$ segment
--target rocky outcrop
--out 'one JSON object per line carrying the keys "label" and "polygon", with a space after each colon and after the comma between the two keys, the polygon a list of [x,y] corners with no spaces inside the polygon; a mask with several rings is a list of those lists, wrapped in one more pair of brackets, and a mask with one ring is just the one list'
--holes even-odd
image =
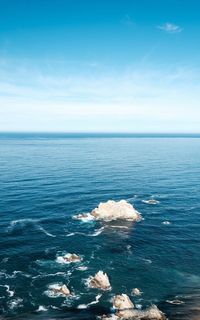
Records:
{"label": "rocky outcrop", "polygon": [[55,285],[51,285],[50,284],[49,289],[52,295],[56,297],[63,296],[67,296],[71,295],[71,293],[68,287],[64,284],[65,285],[53,284]]}
{"label": "rocky outcrop", "polygon": [[70,263],[75,262],[79,262],[83,259],[78,255],[73,253],[74,254],[67,253],[69,254],[66,254],[63,258],[65,261]]}
{"label": "rocky outcrop", "polygon": [[56,259],[57,262],[63,264],[76,263],[82,261],[82,259],[79,255],[72,253],[74,254],[68,253],[63,256],[58,256]]}
{"label": "rocky outcrop", "polygon": [[116,316],[120,319],[129,319],[158,320],[164,320],[166,319],[163,313],[154,305],[147,309],[143,311],[144,310],[137,310],[134,305],[130,299],[126,294],[121,294],[123,295],[118,295],[114,297],[113,302],[113,306],[117,311]]}
{"label": "rocky outcrop", "polygon": [[103,273],[103,271],[99,271],[99,272],[95,274],[95,276],[90,278],[89,281],[89,286],[92,288],[96,288],[104,290],[109,290],[111,289],[111,285],[110,284],[109,279],[106,273]]}
{"label": "rocky outcrop", "polygon": [[133,206],[125,200],[116,201],[110,200],[104,203],[100,203],[99,206],[92,211],[91,214],[95,219],[99,220],[110,221],[119,219],[133,221],[139,221],[141,218],[139,212],[135,210]]}

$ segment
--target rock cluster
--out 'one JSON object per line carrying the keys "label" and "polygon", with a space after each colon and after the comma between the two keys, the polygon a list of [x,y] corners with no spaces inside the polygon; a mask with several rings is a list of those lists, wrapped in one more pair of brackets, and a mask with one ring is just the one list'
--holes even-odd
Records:
{"label": "rock cluster", "polygon": [[118,295],[114,297],[113,302],[113,307],[116,308],[117,312],[116,314],[117,318],[122,319],[131,319],[158,320],[162,320],[166,319],[163,313],[154,305],[147,309],[143,311],[144,310],[137,310],[134,305],[130,299],[126,294],[121,294],[123,295]]}

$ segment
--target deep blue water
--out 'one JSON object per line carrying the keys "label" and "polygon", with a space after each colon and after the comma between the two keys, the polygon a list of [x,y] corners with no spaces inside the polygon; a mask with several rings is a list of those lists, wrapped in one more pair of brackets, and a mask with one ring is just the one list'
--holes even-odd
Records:
{"label": "deep blue water", "polygon": [[[200,139],[192,137],[173,137],[121,136],[100,136],[64,135],[2,135],[0,137],[0,313],[3,319],[9,317],[16,319],[95,319],[97,315],[109,312],[111,305],[110,300],[115,293],[126,293],[130,295],[132,289],[136,287],[141,289],[143,293],[141,297],[131,299],[144,308],[154,303],[172,319],[198,319],[198,310],[194,309],[199,305],[200,271]],[[84,223],[71,219],[74,214],[92,211],[101,201],[126,199],[141,213],[144,219],[136,224],[124,222],[104,224],[95,222]],[[85,279],[102,269],[111,277],[112,291],[102,295],[99,303],[85,310],[79,310],[76,306],[94,301],[98,291],[93,289],[88,289],[85,283]],[[67,283],[74,293],[74,297],[70,299],[48,297],[45,293],[50,283]],[[56,262],[56,255],[73,252],[83,255],[84,259],[81,265],[88,268],[83,271],[78,270],[78,265],[63,265]],[[166,300],[180,299],[186,303],[181,306],[169,304]],[[158,200],[159,204],[153,205],[142,202],[152,198]],[[40,305],[45,307],[47,311],[36,312]],[[96,232],[104,225],[103,233]],[[114,228],[113,225],[122,226],[127,228]],[[170,224],[162,224],[168,220]]]}

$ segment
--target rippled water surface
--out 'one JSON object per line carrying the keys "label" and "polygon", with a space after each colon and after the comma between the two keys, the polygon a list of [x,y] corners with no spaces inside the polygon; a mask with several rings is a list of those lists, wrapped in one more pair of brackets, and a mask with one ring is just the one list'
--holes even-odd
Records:
{"label": "rippled water surface", "polygon": [[[109,313],[112,305],[110,301],[115,293],[126,293],[130,295],[133,288],[139,288],[144,293],[139,297],[132,297],[133,301],[145,308],[154,303],[171,319],[199,319],[200,255],[200,138],[99,137],[31,136],[16,135],[11,136],[1,135],[0,140],[0,301],[0,313],[3,319],[9,317],[16,319],[95,319],[97,315]],[[141,213],[144,219],[135,225],[129,222],[108,223],[92,222],[85,223],[71,219],[74,214],[92,211],[101,201],[126,199]],[[99,292],[94,289],[89,289],[86,284],[87,277],[103,269],[110,277],[112,288],[110,292],[104,293],[97,304],[93,304],[86,309],[78,309],[78,305],[86,305],[95,300]],[[66,283],[73,292],[71,299],[48,297],[48,286],[55,283]],[[68,265],[57,263],[56,257],[68,252],[74,252],[84,256],[81,264]],[[147,204],[148,199],[156,199],[158,204]],[[174,300],[182,301],[182,305],[172,304]]]}

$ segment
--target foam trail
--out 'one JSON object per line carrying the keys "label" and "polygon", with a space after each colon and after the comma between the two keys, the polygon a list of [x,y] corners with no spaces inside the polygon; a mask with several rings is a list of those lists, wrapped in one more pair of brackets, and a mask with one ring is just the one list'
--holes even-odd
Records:
{"label": "foam trail", "polygon": [[77,309],[85,309],[89,307],[91,305],[97,304],[99,301],[102,295],[103,294],[100,294],[96,296],[94,301],[91,302],[87,304],[81,304],[77,306]]}
{"label": "foam trail", "polygon": [[101,227],[100,229],[95,230],[95,232],[90,234],[85,233],[81,232],[75,232],[67,234],[66,236],[69,237],[77,235],[79,235],[87,237],[93,237],[97,236],[102,233],[102,232],[104,228],[105,227]]}
{"label": "foam trail", "polygon": [[52,237],[56,237],[56,235],[54,235],[46,231],[42,226],[38,226],[38,229],[47,235],[47,236]]}
{"label": "foam trail", "polygon": [[14,226],[21,225],[19,226],[23,227],[28,224],[34,224],[40,222],[38,221],[42,221],[39,219],[26,218],[24,219],[12,220],[9,225],[8,230],[11,231],[16,227]]}
{"label": "foam trail", "polygon": [[105,227],[102,227],[100,228],[96,230],[95,231],[93,234],[86,235],[88,236],[95,237],[99,235],[103,232],[104,228]]}
{"label": "foam trail", "polygon": [[21,298],[17,298],[15,299],[10,301],[9,306],[11,310],[14,309],[19,306],[22,306],[22,304],[21,304],[23,300]]}
{"label": "foam trail", "polygon": [[56,236],[46,231],[42,226],[38,225],[38,221],[39,222],[42,220],[40,219],[33,219],[29,218],[31,219],[20,219],[11,221],[9,227],[7,229],[8,232],[12,232],[18,224],[21,228],[23,228],[28,225],[30,224],[34,224],[32,225],[36,227],[35,228],[41,231],[47,235],[48,236],[52,237],[56,237]]}
{"label": "foam trail", "polygon": [[9,297],[13,297],[14,295],[14,291],[10,290],[10,286],[8,285],[0,285],[2,287],[6,288],[6,292],[8,293]]}

